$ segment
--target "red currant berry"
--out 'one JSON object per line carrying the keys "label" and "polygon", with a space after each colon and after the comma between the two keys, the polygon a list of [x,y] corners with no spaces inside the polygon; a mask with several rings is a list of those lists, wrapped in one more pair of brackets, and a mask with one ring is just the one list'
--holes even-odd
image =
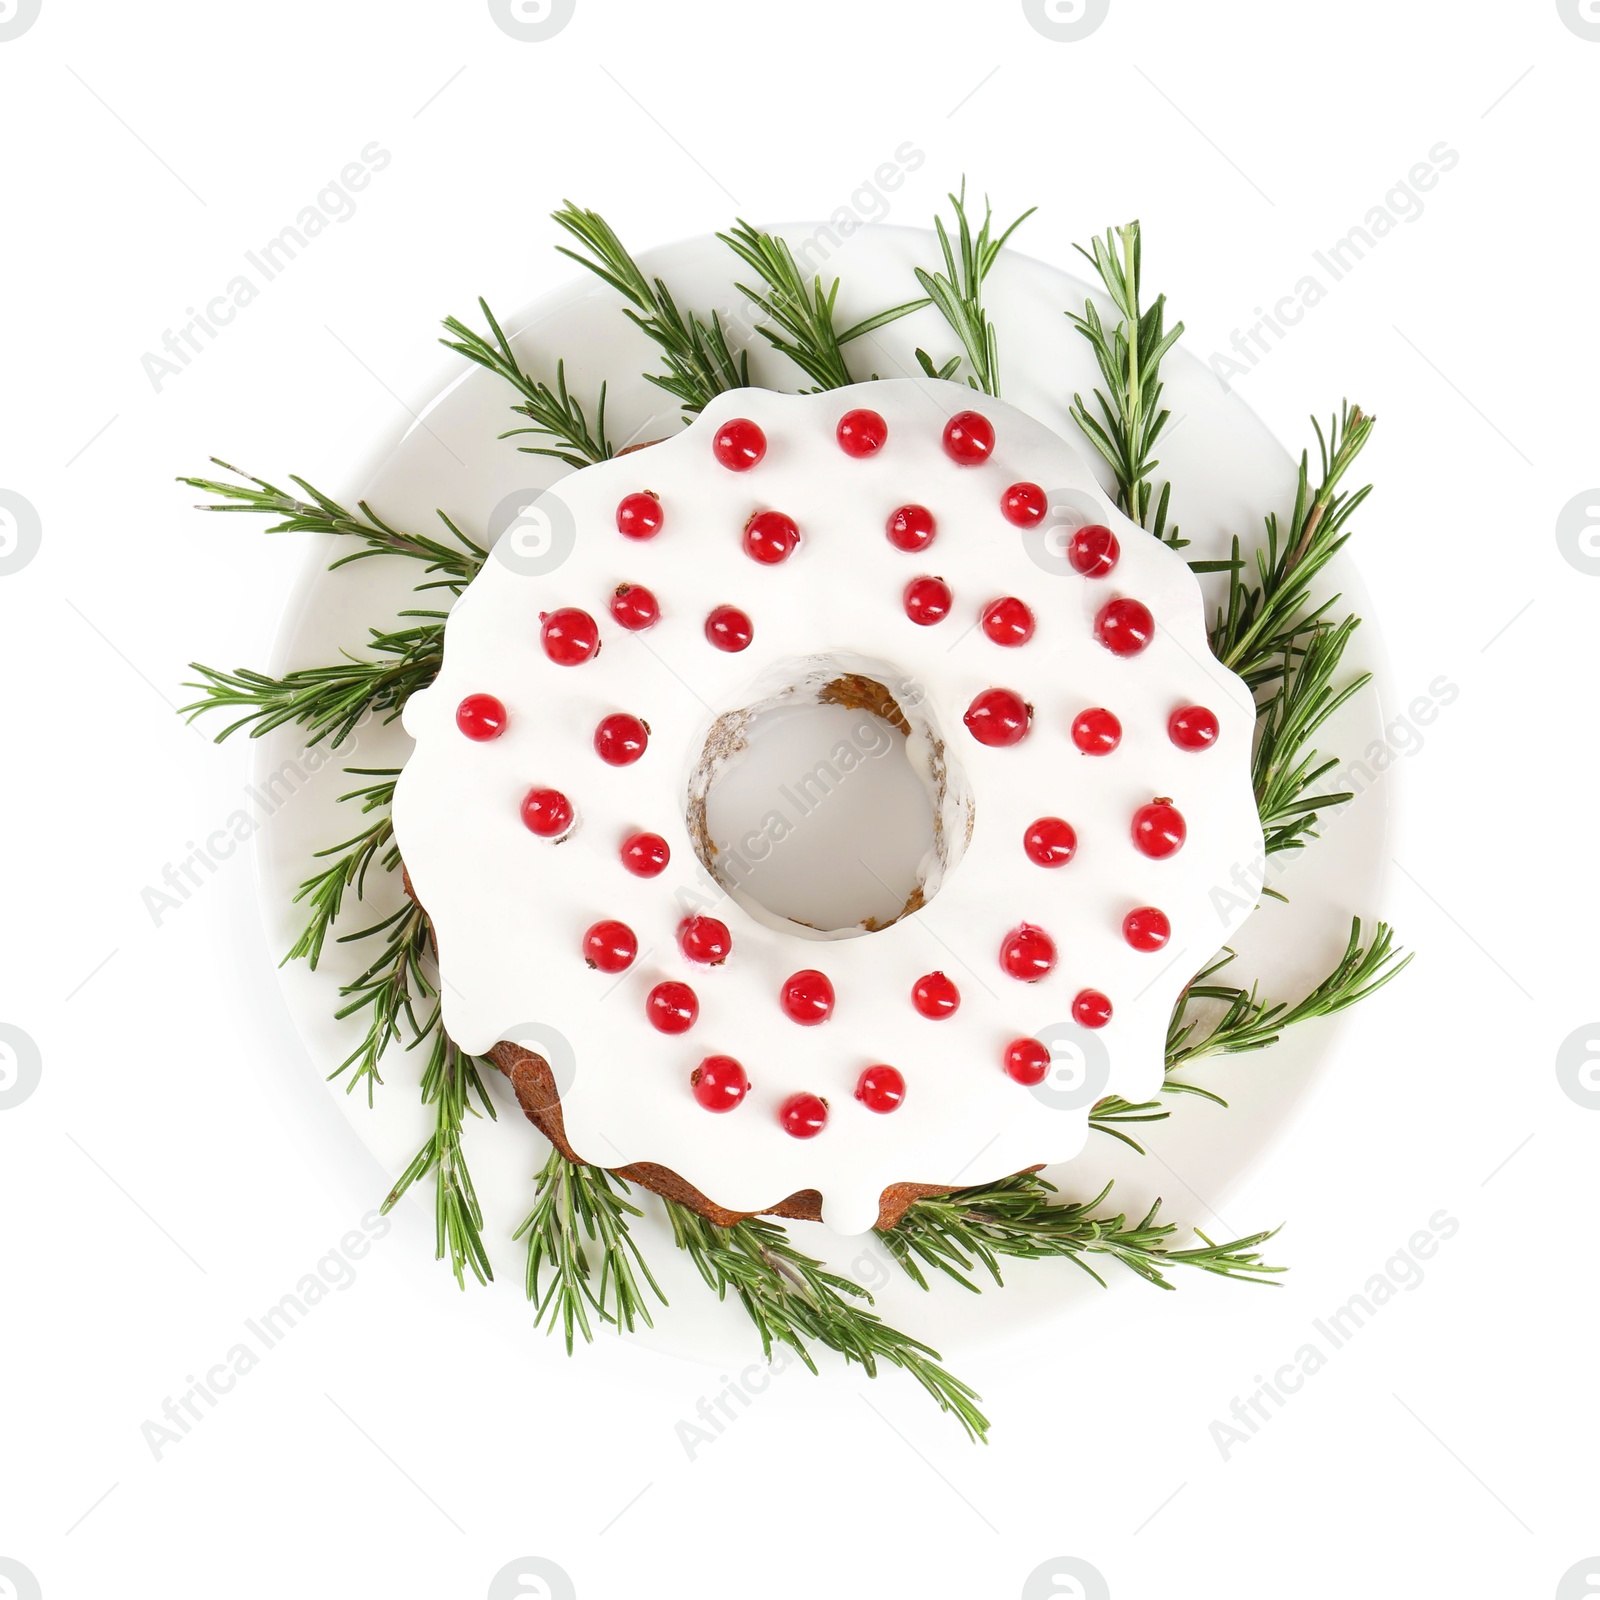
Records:
{"label": "red currant berry", "polygon": [[993,747],[1014,746],[1027,736],[1030,727],[1032,711],[1019,695],[1009,689],[991,688],[975,697],[964,716],[965,725],[980,744]]}
{"label": "red currant berry", "polygon": [[586,662],[596,654],[600,647],[598,627],[593,617],[579,607],[565,607],[542,615],[541,621],[541,643],[547,657],[559,666],[574,666]]}
{"label": "red currant berry", "polygon": [[926,576],[911,580],[906,586],[903,596],[904,609],[912,622],[920,626],[931,626],[943,620],[948,614],[953,603],[953,595],[949,586],[942,578]]}
{"label": "red currant berry", "polygon": [[1001,512],[1009,522],[1020,527],[1033,527],[1042,521],[1048,510],[1048,498],[1045,492],[1039,485],[1029,482],[1020,482],[1010,486],[1004,493],[1001,500]]}
{"label": "red currant berry", "polygon": [[1057,952],[1053,939],[1039,927],[1024,923],[1010,933],[1003,941],[1000,952],[1000,964],[1009,976],[1025,982],[1036,982],[1049,974],[1056,966]]}
{"label": "red currant berry", "polygon": [[645,751],[649,735],[648,725],[640,719],[629,714],[619,713],[606,716],[597,727],[594,738],[594,748],[604,763],[617,767],[630,765],[639,760]]}
{"label": "red currant berry", "polygon": [[743,534],[744,550],[751,558],[763,564],[773,565],[784,561],[795,549],[799,541],[799,530],[794,520],[782,512],[768,510],[756,513],[746,523]]}
{"label": "red currant berry", "polygon": [[1114,533],[1104,525],[1090,524],[1075,530],[1068,544],[1068,561],[1075,571],[1086,577],[1104,577],[1112,571],[1120,557],[1120,546]]}
{"label": "red currant berry", "polygon": [[1058,817],[1043,817],[1031,824],[1024,833],[1024,849],[1030,860],[1043,867],[1060,867],[1071,861],[1076,850],[1077,840],[1075,831],[1069,823]]}
{"label": "red currant berry", "polygon": [[1148,608],[1138,601],[1130,598],[1122,598],[1110,602],[1100,610],[1095,623],[1095,638],[1115,655],[1126,658],[1140,653],[1149,645],[1154,633],[1154,620]]}
{"label": "red currant berry", "polygon": [[1080,1026],[1090,1029],[1100,1029],[1110,1021],[1113,1011],[1111,1000],[1100,991],[1086,988],[1079,992],[1072,1003],[1072,1017]]}
{"label": "red currant berry", "polygon": [[1032,638],[1035,628],[1035,621],[1032,611],[1023,601],[1014,597],[1005,597],[991,602],[985,607],[981,615],[981,626],[987,637],[996,644],[1008,647],[1016,647],[1026,643]]}
{"label": "red currant berry", "polygon": [[757,465],[766,454],[767,442],[763,430],[753,421],[743,418],[734,418],[723,424],[714,437],[713,453],[720,464],[732,471],[746,471]]}
{"label": "red currant berry", "polygon": [[888,431],[885,419],[878,413],[869,409],[855,409],[846,413],[838,422],[836,434],[838,444],[847,455],[857,458],[869,457],[876,454],[886,442]]}
{"label": "red currant berry", "polygon": [[785,981],[780,991],[780,1005],[787,1016],[796,1023],[807,1026],[819,1025],[831,1016],[835,1001],[834,987],[825,974],[812,968],[794,973]]}
{"label": "red currant berry", "polygon": [[616,513],[616,524],[619,532],[629,538],[641,540],[655,536],[663,526],[664,514],[659,497],[649,492],[636,492],[625,496],[619,503]]}
{"label": "red currant berry", "polygon": [[1151,859],[1161,860],[1173,855],[1185,844],[1186,826],[1183,816],[1168,799],[1158,798],[1152,802],[1138,808],[1132,817],[1132,838],[1139,851]]}
{"label": "red currant berry", "polygon": [[609,608],[614,620],[627,631],[641,631],[654,625],[660,618],[659,604],[653,592],[644,586],[624,583],[616,588],[609,602]]}
{"label": "red currant berry", "polygon": [[726,925],[717,919],[705,916],[696,916],[684,919],[678,930],[679,947],[687,960],[706,965],[719,965],[725,962],[731,950],[731,935]]}
{"label": "red currant berry", "polygon": [[858,1079],[855,1096],[868,1110],[881,1114],[892,1112],[901,1105],[905,1097],[905,1081],[902,1073],[896,1068],[886,1065],[874,1065],[863,1070]]}
{"label": "red currant berry", "polygon": [[1125,940],[1135,950],[1148,953],[1162,949],[1169,940],[1171,932],[1170,922],[1165,913],[1154,907],[1137,907],[1125,916],[1122,927]]}
{"label": "red currant berry", "polygon": [[1048,1049],[1035,1038],[1023,1037],[1012,1041],[1006,1048],[1003,1059],[1004,1070],[1017,1083],[1030,1087],[1041,1083],[1049,1073],[1051,1061]]}
{"label": "red currant berry", "polygon": [[785,1131],[795,1138],[808,1139],[814,1137],[822,1131],[827,1121],[828,1109],[826,1101],[811,1093],[797,1093],[785,1100],[779,1111],[779,1120]]}
{"label": "red currant berry", "polygon": [[947,422],[943,435],[943,445],[946,455],[962,466],[977,466],[987,461],[994,447],[995,433],[992,424],[981,413],[969,410],[958,413]]}
{"label": "red currant berry", "polygon": [[699,1009],[697,996],[689,984],[670,980],[657,984],[649,993],[646,1000],[647,1020],[659,1031],[669,1034],[680,1034],[690,1030],[697,1018]]}
{"label": "red currant berry", "polygon": [[1180,708],[1172,713],[1168,723],[1169,737],[1174,745],[1186,751],[1199,751],[1207,749],[1216,742],[1219,734],[1219,724],[1216,715],[1204,706],[1192,705]]}
{"label": "red currant berry", "polygon": [[1119,719],[1106,708],[1094,707],[1080,712],[1073,722],[1071,729],[1072,741],[1081,753],[1093,756],[1108,755],[1117,748],[1123,735]]}
{"label": "red currant berry", "polygon": [[589,966],[607,974],[624,972],[634,961],[638,948],[636,936],[626,924],[616,920],[603,920],[592,925],[586,932],[583,939],[583,956]]}
{"label": "red currant berry", "polygon": [[507,724],[506,708],[497,697],[484,693],[466,696],[457,707],[456,723],[460,732],[473,741],[486,741],[499,737],[504,731]]}
{"label": "red currant berry", "polygon": [[904,552],[913,553],[924,549],[934,540],[936,525],[932,512],[920,504],[910,503],[897,508],[889,517],[886,526],[886,535],[892,546]]}
{"label": "red currant berry", "polygon": [[658,835],[647,832],[637,832],[624,839],[620,854],[623,865],[633,875],[644,878],[654,878],[664,871],[670,860],[670,850],[666,841]]}
{"label": "red currant berry", "polygon": [[753,638],[753,623],[746,613],[730,604],[714,608],[708,615],[705,624],[705,635],[709,642],[717,648],[730,653],[736,653],[748,648]]}
{"label": "red currant berry", "polygon": [[745,1097],[749,1087],[748,1078],[740,1062],[727,1055],[713,1055],[705,1058],[690,1076],[691,1089],[697,1103],[706,1110],[719,1113],[730,1111],[738,1106]]}
{"label": "red currant berry", "polygon": [[931,1020],[943,1020],[953,1015],[960,1005],[960,995],[956,985],[942,972],[936,971],[916,980],[912,990],[912,1004],[919,1014]]}
{"label": "red currant berry", "polygon": [[521,804],[521,816],[526,827],[538,837],[551,838],[564,834],[572,825],[574,812],[571,802],[564,794],[552,788],[534,787],[527,792]]}

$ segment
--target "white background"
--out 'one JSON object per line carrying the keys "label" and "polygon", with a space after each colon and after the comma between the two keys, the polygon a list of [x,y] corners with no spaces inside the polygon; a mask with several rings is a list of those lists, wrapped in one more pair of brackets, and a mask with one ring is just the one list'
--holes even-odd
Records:
{"label": "white background", "polygon": [[[35,25],[1,47],[0,487],[27,496],[44,528],[37,559],[0,582],[0,679],[5,685],[0,1019],[38,1042],[42,1084],[0,1119],[0,1546],[47,1595],[483,1595],[505,1564],[531,1554],[559,1564],[579,1594],[1015,1594],[1052,1557],[1091,1561],[1114,1595],[1586,1594],[1568,1569],[1596,1554],[1591,1179],[1600,1116],[1561,1091],[1556,1048],[1595,1016],[1592,638],[1600,581],[1561,558],[1559,512],[1600,477],[1592,389],[1593,105],[1600,49],[1564,23],[1555,2],[1316,6],[1125,0],[1081,43],[1046,41],[1016,5],[656,5],[588,0],[552,41],[516,43],[480,3],[134,7],[47,0]],[[1204,358],[1278,299],[1442,140],[1461,161],[1238,388],[1292,448],[1346,394],[1382,419],[1363,468],[1380,486],[1356,533],[1403,704],[1445,673],[1462,691],[1390,780],[1402,800],[1386,914],[1421,955],[1404,979],[1359,1012],[1309,1113],[1225,1209],[1233,1231],[1289,1220],[1272,1251],[1294,1271],[1272,1292],[1207,1279],[1108,1293],[1054,1331],[965,1353],[959,1365],[997,1421],[991,1445],[975,1449],[902,1378],[785,1375],[692,1463],[674,1433],[722,1373],[607,1340],[569,1362],[541,1336],[485,1334],[434,1261],[427,1209],[404,1208],[348,1292],[335,1294],[158,1462],[139,1429],[357,1224],[386,1181],[310,1080],[274,986],[243,853],[157,930],[139,893],[238,804],[247,751],[208,743],[171,714],[188,661],[264,662],[301,549],[247,521],[204,520],[172,479],[217,453],[263,472],[335,480],[437,364],[433,323],[476,297],[515,306],[568,276],[546,214],[565,196],[600,209],[638,246],[751,220],[827,215],[907,139],[928,153],[889,216],[924,224],[964,170],[1007,214],[1038,202],[1025,248],[1052,261],[1113,221],[1143,219],[1148,269]],[[158,393],[140,361],[373,139],[394,158],[338,224]],[[1210,1429],[1442,1208],[1460,1229],[1404,1291],[1226,1461]],[[1044,1576],[1030,1594],[1081,1592]]]}

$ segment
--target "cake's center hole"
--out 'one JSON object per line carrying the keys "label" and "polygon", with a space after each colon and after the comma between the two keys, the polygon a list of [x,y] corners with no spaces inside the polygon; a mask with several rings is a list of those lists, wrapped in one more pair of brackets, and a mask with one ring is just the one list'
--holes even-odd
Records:
{"label": "cake's center hole", "polygon": [[719,720],[706,747],[712,758],[700,803],[691,794],[690,825],[706,867],[737,902],[765,922],[842,936],[878,931],[927,902],[949,860],[949,802],[942,742],[881,683],[860,673],[811,682]]}

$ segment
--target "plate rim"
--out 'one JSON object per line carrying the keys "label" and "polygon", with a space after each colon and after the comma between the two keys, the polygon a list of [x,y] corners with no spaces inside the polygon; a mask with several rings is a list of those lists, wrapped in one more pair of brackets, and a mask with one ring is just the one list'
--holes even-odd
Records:
{"label": "plate rim", "polygon": [[[1340,1049],[1354,1023],[1353,1008],[1318,1022],[1324,1038],[1301,1069],[1301,1083],[1275,1113],[1271,1135],[1244,1149],[1200,1203],[1213,1214],[1255,1180],[1291,1136],[1300,1132],[1319,1095],[1326,1091]],[[357,499],[434,409],[481,368],[455,352],[444,349],[398,398],[404,414],[373,432],[371,444],[352,454],[349,468],[327,475],[333,499],[347,505]],[[315,534],[307,540],[295,575],[280,604],[265,671],[277,677],[290,665],[301,624],[317,589],[328,576],[329,554],[339,548],[337,535]],[[1395,699],[1393,666],[1383,627],[1370,603],[1362,606],[1358,668],[1369,673],[1380,727],[1387,726]],[[1393,870],[1388,847],[1399,821],[1404,785],[1392,768],[1385,778],[1378,836],[1381,847],[1372,871],[1374,909],[1361,912],[1364,922],[1381,920],[1392,897]],[[607,291],[601,283],[576,274],[554,284],[498,321],[511,340],[569,304]],[[275,891],[265,827],[252,840],[258,920],[272,951],[280,931],[273,923],[268,896]],[[286,991],[280,967],[273,977],[307,1061],[329,1095],[344,1092],[340,1080],[330,1080],[300,1022],[297,1000]],[[282,757],[281,738],[294,738],[296,751],[305,747],[293,725],[251,742],[250,777],[257,784]],[[656,258],[695,248],[725,247],[714,229],[656,243],[634,256],[647,272]],[[1008,245],[1006,254],[1068,281],[1076,291],[1110,309],[1105,293],[1066,268]],[[1289,479],[1299,460],[1236,388],[1223,390],[1273,444]],[[864,224],[863,235],[896,234],[938,248],[934,230],[903,223]],[[782,235],[827,225],[815,219],[756,224],[763,231]],[[667,1354],[683,1355],[677,1343],[642,1332],[629,1338]],[[1079,451],[1097,476],[1104,464],[1087,441],[1068,435],[1066,441]],[[1358,561],[1346,551],[1338,559],[1339,567],[1360,582],[1363,600],[1370,601]],[[980,1347],[1000,1345],[1007,1333],[1000,1317],[991,1338],[976,1342]],[[387,1172],[388,1164],[351,1124],[368,1156]],[[1174,351],[1203,371],[1207,365],[1180,341]],[[976,1341],[951,1337],[946,1344],[967,1352]],[[1073,1309],[1072,1297],[1062,1294],[1057,1319]],[[1133,1274],[1106,1275],[1108,1286],[1116,1287]],[[855,1236],[829,1234],[847,1248]],[[347,439],[361,432],[357,418],[346,431]],[[713,1349],[702,1359],[714,1365],[720,1358]],[[335,1115],[350,1124],[335,1102]]]}

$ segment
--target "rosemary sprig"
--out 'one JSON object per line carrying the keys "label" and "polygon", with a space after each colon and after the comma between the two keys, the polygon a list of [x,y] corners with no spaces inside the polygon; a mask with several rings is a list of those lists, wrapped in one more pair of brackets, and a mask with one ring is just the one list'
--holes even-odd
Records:
{"label": "rosemary sprig", "polygon": [[[1111,1135],[1141,1155],[1146,1153],[1143,1146],[1130,1135],[1122,1131],[1124,1127],[1167,1120],[1172,1114],[1171,1109],[1160,1100],[1131,1103],[1120,1096],[1108,1096],[1095,1104],[1088,1119],[1090,1127]],[[1160,1093],[1166,1095],[1193,1095],[1225,1109],[1229,1103],[1223,1097],[1201,1086],[1173,1076],[1174,1067],[1169,1062]]]}
{"label": "rosemary sprig", "polygon": [[343,661],[331,666],[295,669],[278,679],[245,667],[229,673],[194,662],[189,665],[201,677],[184,685],[200,692],[200,698],[180,708],[189,721],[214,710],[245,712],[214,736],[218,744],[245,726],[256,739],[289,722],[307,728],[309,746],[328,738],[331,747],[338,747],[372,714],[394,722],[411,696],[432,682],[442,661],[444,612],[429,610],[408,610],[401,617],[427,619],[412,626],[390,630],[371,629],[368,647],[375,654],[368,659],[345,652]]}
{"label": "rosemary sprig", "polygon": [[1109,1255],[1158,1288],[1172,1289],[1163,1269],[1184,1266],[1243,1281],[1267,1283],[1284,1269],[1264,1264],[1255,1249],[1275,1235],[1276,1228],[1219,1244],[1196,1230],[1202,1245],[1178,1251],[1169,1246],[1177,1225],[1158,1223],[1159,1199],[1139,1221],[1130,1224],[1125,1214],[1093,1215],[1112,1187],[1110,1183],[1090,1201],[1057,1205],[1049,1199],[1055,1187],[1034,1173],[1021,1173],[987,1185],[913,1202],[898,1227],[879,1234],[886,1247],[916,1284],[929,1287],[925,1269],[936,1269],[975,1293],[981,1288],[969,1275],[978,1265],[1002,1285],[1001,1258],[1068,1260],[1103,1285],[1105,1281],[1086,1258],[1096,1254]]}
{"label": "rosemary sprig", "polygon": [[[1394,979],[1412,960],[1412,952],[1401,956],[1394,947],[1392,927],[1381,921],[1374,926],[1370,941],[1364,944],[1361,919],[1353,917],[1346,948],[1333,969],[1297,1003],[1262,1001],[1254,985],[1248,991],[1233,985],[1209,983],[1208,979],[1233,958],[1230,950],[1200,973],[1184,992],[1170,1022],[1165,1057],[1169,1074],[1208,1056],[1256,1051],[1277,1043],[1284,1030],[1300,1022],[1333,1015],[1355,1005]],[[1206,1025],[1188,1014],[1194,1003],[1206,1001],[1219,1002],[1222,1012]]]}
{"label": "rosemary sprig", "polygon": [[371,819],[357,834],[339,844],[317,852],[313,860],[329,859],[331,863],[304,880],[292,903],[308,905],[309,919],[304,930],[283,961],[305,959],[313,970],[317,967],[328,934],[341,913],[346,893],[353,889],[357,899],[363,898],[368,871],[375,863],[390,873],[400,864],[399,852],[394,843],[391,809],[399,769],[346,769],[348,775],[370,777],[379,780],[340,796],[342,802],[359,801],[362,815]]}
{"label": "rosemary sprig", "polygon": [[731,232],[717,235],[768,285],[766,294],[738,282],[734,286],[783,331],[762,327],[760,331],[770,344],[806,372],[818,390],[838,388],[853,383],[832,317],[840,280],[825,292],[818,274],[808,290],[787,243],[755,230],[741,219]]}
{"label": "rosemary sprig", "polygon": [[515,428],[499,435],[501,439],[530,435],[551,439],[555,444],[519,446],[521,452],[552,457],[575,469],[613,457],[614,450],[605,433],[606,384],[601,385],[592,427],[580,402],[568,391],[563,362],[557,361],[555,388],[524,372],[486,300],[480,298],[478,303],[492,333],[488,339],[452,316],[442,324],[451,337],[439,342],[510,383],[523,398],[512,409],[530,419],[531,426]]}
{"label": "rosemary sprig", "polygon": [[1260,706],[1253,759],[1253,785],[1268,855],[1301,847],[1314,836],[1320,812],[1353,799],[1351,792],[1315,793],[1318,784],[1337,767],[1337,757],[1320,758],[1311,745],[1315,733],[1339,708],[1370,681],[1371,673],[1361,672],[1336,690],[1331,683],[1359,620],[1352,615],[1337,625],[1318,622],[1295,649],[1285,651],[1280,688]]}
{"label": "rosemary sprig", "polygon": [[[329,1076],[331,1081],[349,1072],[348,1094],[364,1083],[369,1104],[373,1103],[375,1085],[382,1083],[381,1059],[391,1044],[404,1043],[407,1030],[413,1043],[433,1033],[439,1021],[436,994],[424,964],[429,953],[431,929],[425,912],[409,898],[396,910],[367,928],[342,936],[341,944],[382,936],[382,951],[358,977],[341,987],[342,1006],[334,1013],[337,1021],[366,1012],[366,1032],[360,1043]],[[416,1012],[425,1004],[429,1009],[420,1022]]]}
{"label": "rosemary sprig", "polygon": [[195,509],[225,513],[252,512],[282,519],[266,530],[269,534],[289,531],[331,534],[357,541],[360,547],[330,563],[330,571],[373,555],[400,555],[424,562],[426,574],[441,573],[441,579],[418,588],[445,587],[458,595],[476,573],[487,554],[441,510],[435,512],[451,536],[452,543],[398,530],[376,515],[365,501],[358,503],[358,512],[351,512],[297,476],[289,479],[306,498],[295,495],[213,456],[212,463],[244,480],[240,484],[186,476],[176,480],[218,498],[216,502]]}
{"label": "rosemary sprig", "polygon": [[552,219],[580,242],[586,254],[558,245],[558,251],[588,269],[619,292],[629,302],[624,314],[664,351],[667,372],[646,375],[648,381],[676,396],[687,414],[698,413],[717,392],[749,386],[748,354],[734,355],[716,312],[708,324],[695,313],[680,311],[662,279],[647,280],[608,223],[595,211],[580,210],[568,200]]}
{"label": "rosemary sprig", "polygon": [[[340,1019],[366,1012],[366,1029],[359,1045],[329,1077],[350,1073],[346,1092],[365,1082],[370,1106],[386,1050],[397,1043],[409,1050],[429,1046],[421,1083],[422,1102],[434,1110],[435,1128],[382,1204],[387,1213],[418,1180],[432,1173],[435,1181],[436,1259],[448,1259],[459,1287],[469,1266],[481,1284],[494,1277],[482,1238],[483,1215],[460,1143],[466,1115],[497,1117],[482,1080],[480,1059],[462,1053],[444,1032],[433,982],[425,965],[433,945],[431,923],[421,908],[408,898],[397,911],[340,942],[384,936],[382,952],[356,979],[341,988]],[[368,824],[352,838],[317,856],[334,858],[330,866],[306,881],[294,901],[310,901],[311,920],[284,960],[304,958],[315,968],[349,889],[364,899],[367,875],[374,863],[392,872],[401,860],[393,842],[392,805],[398,769],[349,769],[351,775],[377,779],[339,798],[358,802]],[[418,1011],[433,1001],[420,1021]]]}
{"label": "rosemary sprig", "polygon": [[1314,417],[1320,457],[1320,480],[1312,487],[1308,452],[1302,452],[1294,506],[1286,528],[1273,513],[1266,518],[1266,544],[1256,552],[1253,578],[1234,537],[1230,561],[1195,564],[1229,572],[1227,601],[1219,609],[1209,637],[1214,653],[1249,685],[1259,698],[1253,780],[1268,855],[1301,847],[1315,835],[1320,812],[1354,798],[1349,792],[1315,793],[1317,785],[1337,767],[1337,758],[1320,756],[1310,742],[1319,728],[1371,678],[1363,672],[1336,690],[1334,681],[1359,620],[1351,615],[1334,624],[1328,617],[1340,596],[1313,604],[1312,583],[1349,539],[1349,520],[1370,493],[1370,485],[1348,493],[1340,484],[1371,436],[1373,420],[1347,401],[1325,431]]}
{"label": "rosemary sprig", "polygon": [[[1395,950],[1392,930],[1387,923],[1377,923],[1370,944],[1363,946],[1361,920],[1353,919],[1345,951],[1330,972],[1297,1003],[1262,1000],[1257,989],[1208,981],[1235,957],[1228,950],[1197,974],[1178,999],[1168,1025],[1163,1095],[1191,1094],[1226,1108],[1227,1100],[1174,1074],[1204,1057],[1262,1049],[1277,1042],[1285,1028],[1350,1008],[1397,976],[1413,957]],[[1119,1096],[1109,1096],[1092,1107],[1089,1126],[1111,1135],[1143,1155],[1143,1147],[1122,1128],[1166,1120],[1172,1112],[1157,1099],[1133,1104]],[[1211,1020],[1207,1027],[1194,1012],[1208,1003]]]}
{"label": "rosemary sprig", "polygon": [[[470,1267],[480,1283],[490,1282],[494,1276],[482,1238],[483,1216],[461,1148],[461,1135],[466,1115],[497,1117],[481,1077],[479,1060],[458,1050],[435,1021],[427,1034],[413,1041],[413,1046],[429,1040],[429,1059],[422,1078],[422,1103],[434,1107],[435,1128],[380,1207],[386,1214],[415,1182],[432,1172],[435,1179],[436,1260],[449,1259],[458,1286],[465,1288],[465,1269]],[[482,1111],[471,1104],[475,1094]]]}
{"label": "rosemary sprig", "polygon": [[[1184,330],[1181,321],[1168,330],[1164,326],[1166,299],[1160,294],[1147,310],[1141,305],[1141,229],[1137,220],[1093,239],[1090,249],[1078,248],[1095,269],[1119,317],[1116,326],[1108,331],[1093,301],[1086,302],[1083,314],[1066,313],[1091,346],[1108,391],[1096,389],[1097,416],[1076,393],[1070,410],[1074,421],[1110,466],[1116,478],[1118,505],[1126,515],[1176,549],[1186,546],[1175,525],[1167,526],[1171,484],[1164,482],[1152,516],[1154,449],[1171,413],[1161,406],[1160,363]],[[1201,570],[1213,570],[1217,564],[1205,563]]]}
{"label": "rosemary sprig", "polygon": [[812,380],[817,390],[846,387],[855,381],[846,362],[843,346],[930,303],[926,298],[908,302],[872,316],[840,332],[834,326],[834,309],[840,285],[837,278],[826,291],[819,273],[808,287],[788,243],[739,219],[731,232],[717,235],[764,281],[765,293],[741,283],[734,285],[782,331],[763,326],[759,330],[772,346],[800,367]]}
{"label": "rosemary sprig", "polygon": [[1319,420],[1312,418],[1319,446],[1320,476],[1315,489],[1311,484],[1308,452],[1301,455],[1294,508],[1285,528],[1274,513],[1266,516],[1266,545],[1257,551],[1253,582],[1235,536],[1230,561],[1221,564],[1232,572],[1226,604],[1219,609],[1210,637],[1214,654],[1254,689],[1281,679],[1286,657],[1298,649],[1302,636],[1319,623],[1339,598],[1336,594],[1314,608],[1309,603],[1313,580],[1349,540],[1348,521],[1372,491],[1370,484],[1348,493],[1339,486],[1371,436],[1375,420],[1347,402],[1325,432]]}
{"label": "rosemary sprig", "polygon": [[977,1441],[984,1438],[989,1425],[971,1388],[944,1369],[936,1351],[888,1325],[859,1302],[873,1302],[865,1288],[824,1268],[820,1262],[796,1249],[779,1225],[752,1217],[724,1229],[677,1203],[666,1202],[676,1243],[690,1254],[706,1283],[723,1299],[731,1292],[740,1302],[759,1332],[766,1357],[778,1343],[793,1351],[812,1373],[817,1371],[807,1340],[823,1344],[875,1377],[879,1361],[906,1371]]}
{"label": "rosemary sprig", "polygon": [[[1172,1114],[1170,1109],[1158,1100],[1131,1103],[1121,1096],[1109,1096],[1094,1104],[1088,1119],[1090,1128],[1108,1134],[1141,1155],[1146,1153],[1144,1147],[1124,1128],[1167,1120]],[[1224,1106],[1228,1103],[1210,1092],[1177,1080],[1170,1080],[1163,1085],[1163,1092],[1193,1092]]]}
{"label": "rosemary sprig", "polygon": [[[982,303],[982,286],[1006,241],[1037,208],[1031,206],[997,236],[992,233],[992,210],[986,198],[983,222],[974,234],[965,209],[965,179],[958,193],[948,195],[955,213],[956,241],[953,245],[942,215],[934,218],[945,269],[942,274],[915,268],[919,284],[961,342],[969,368],[968,385],[994,397],[1000,394],[997,335]],[[960,369],[960,357],[953,357],[940,367],[920,348],[914,352],[925,373],[932,377],[950,379]]]}
{"label": "rosemary sprig", "polygon": [[[538,1178],[534,1206],[513,1237],[527,1239],[525,1293],[535,1305],[535,1325],[562,1326],[568,1355],[574,1351],[574,1332],[581,1332],[586,1343],[594,1339],[589,1310],[618,1329],[631,1331],[638,1321],[652,1326],[644,1285],[665,1305],[665,1297],[629,1233],[629,1218],[644,1214],[626,1198],[628,1184],[602,1168],[571,1163],[554,1148]],[[597,1281],[579,1229],[598,1249],[601,1264]],[[547,1268],[550,1275],[547,1287],[540,1282]]]}

